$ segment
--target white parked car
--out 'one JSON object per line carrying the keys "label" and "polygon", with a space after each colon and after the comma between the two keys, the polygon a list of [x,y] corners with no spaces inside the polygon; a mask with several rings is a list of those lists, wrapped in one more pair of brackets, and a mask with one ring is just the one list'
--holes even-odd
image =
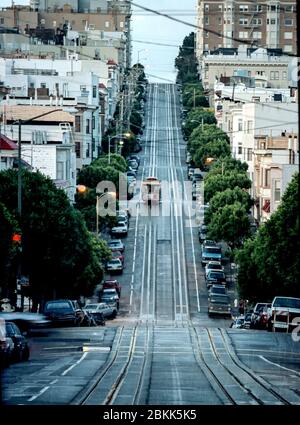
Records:
{"label": "white parked car", "polygon": [[122,274],[123,269],[123,265],[121,260],[118,258],[114,258],[107,262],[107,263],[106,267],[107,271],[112,272],[121,272]]}
{"label": "white parked car", "polygon": [[210,261],[206,264],[205,269],[205,278],[207,278],[209,272],[213,270],[216,271],[224,271],[224,267],[222,266],[221,262],[217,261]]}
{"label": "white parked car", "polygon": [[127,235],[128,231],[128,227],[126,223],[122,222],[124,223],[119,223],[111,229],[111,234],[114,235]]}

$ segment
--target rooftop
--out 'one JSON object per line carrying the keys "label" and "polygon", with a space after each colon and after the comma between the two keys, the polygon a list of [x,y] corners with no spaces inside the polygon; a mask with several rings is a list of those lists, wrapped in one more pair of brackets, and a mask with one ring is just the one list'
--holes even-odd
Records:
{"label": "rooftop", "polygon": [[69,113],[62,110],[64,108],[56,107],[33,106],[25,105],[8,105],[6,111],[6,117],[7,121],[25,120],[29,120],[37,116],[48,112],[53,111],[53,112],[45,116],[38,119],[38,122],[74,122],[74,117]]}

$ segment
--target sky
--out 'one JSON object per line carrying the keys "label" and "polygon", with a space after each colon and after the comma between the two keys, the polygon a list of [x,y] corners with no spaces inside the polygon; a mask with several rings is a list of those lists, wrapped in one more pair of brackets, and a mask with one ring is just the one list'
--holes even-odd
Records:
{"label": "sky", "polygon": [[[184,37],[194,30],[193,28],[173,21],[164,17],[149,13],[138,7],[133,6],[132,19],[132,64],[136,63],[139,57],[140,61],[145,67],[145,71],[150,82],[174,82],[176,78],[176,71],[174,67],[174,60],[178,53],[179,47],[182,44]],[[196,6],[197,0],[133,0],[138,5],[143,6],[160,12],[169,14],[177,18],[188,22],[194,24],[196,23]],[[11,0],[0,0],[0,7],[11,6]],[[15,0],[15,4],[29,4],[29,0]],[[168,44],[169,46],[154,45],[148,43],[157,43]]]}

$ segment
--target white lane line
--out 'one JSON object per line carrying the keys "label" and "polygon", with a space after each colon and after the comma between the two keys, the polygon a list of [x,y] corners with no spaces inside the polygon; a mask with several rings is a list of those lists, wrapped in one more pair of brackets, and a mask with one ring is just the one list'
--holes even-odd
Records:
{"label": "white lane line", "polygon": [[300,376],[300,372],[294,370],[280,365],[265,358],[265,357],[261,355],[257,356],[266,362],[270,364],[274,365],[279,368],[286,370],[295,374],[298,376]]}
{"label": "white lane line", "polygon": [[151,264],[152,238],[152,225],[150,225],[149,234],[149,239],[148,256],[147,281],[147,318],[149,318],[149,313],[150,295],[150,289],[151,271]]}
{"label": "white lane line", "polygon": [[156,258],[157,252],[156,254],[157,236],[157,227],[155,224],[154,230],[154,234],[153,257],[153,272],[152,276],[153,280],[153,310],[152,308],[153,320],[155,317],[155,313],[156,295]]}
{"label": "white lane line", "polygon": [[71,370],[76,366],[82,362],[87,355],[89,353],[85,352],[78,361],[76,361],[73,365],[68,368],[63,372],[62,372],[61,376],[64,376]]}
{"label": "white lane line", "polygon": [[49,386],[44,387],[38,394],[37,394],[29,398],[27,401],[32,401],[39,397],[51,387]]}
{"label": "white lane line", "polygon": [[53,380],[51,383],[50,381],[50,385],[52,385],[58,382],[58,379]]}

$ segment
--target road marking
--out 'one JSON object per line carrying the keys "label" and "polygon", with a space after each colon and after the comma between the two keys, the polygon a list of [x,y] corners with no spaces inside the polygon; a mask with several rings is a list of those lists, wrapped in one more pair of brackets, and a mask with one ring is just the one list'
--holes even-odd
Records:
{"label": "road marking", "polygon": [[300,372],[298,372],[292,369],[282,366],[267,359],[263,356],[261,355],[257,356],[266,362],[273,365],[277,366],[277,367],[288,371],[294,373],[298,376],[300,376]]}
{"label": "road marking", "polygon": [[60,350],[71,349],[80,348],[81,346],[81,345],[79,346],[64,346],[60,347],[62,346],[56,347],[44,347],[43,350]]}
{"label": "road marking", "polygon": [[64,376],[71,370],[76,366],[82,362],[87,355],[89,353],[85,352],[77,362],[76,362],[71,366],[64,371],[61,375],[62,376]]}
{"label": "road marking", "polygon": [[40,396],[50,388],[50,386],[47,386],[45,387],[37,394],[36,395],[29,398],[28,401],[32,401],[39,397]]}
{"label": "road marking", "polygon": [[50,381],[50,385],[52,385],[58,382],[58,379],[53,380],[51,383]]}

